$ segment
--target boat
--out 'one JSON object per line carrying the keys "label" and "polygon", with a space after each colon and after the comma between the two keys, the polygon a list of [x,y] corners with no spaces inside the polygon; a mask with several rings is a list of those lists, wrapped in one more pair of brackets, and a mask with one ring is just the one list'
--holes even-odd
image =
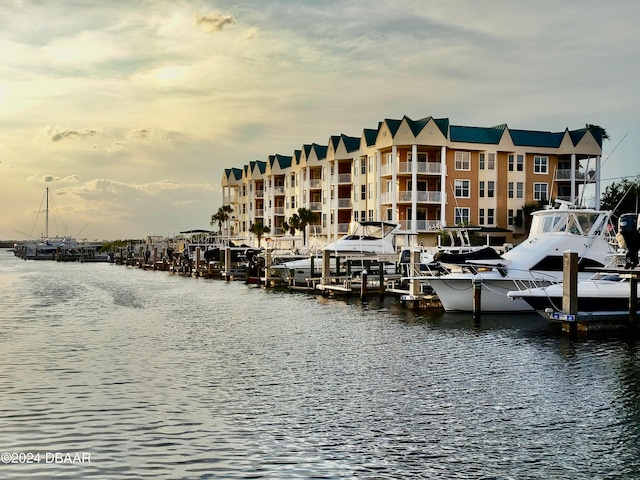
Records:
{"label": "boat", "polygon": [[[396,256],[398,247],[397,236],[405,234],[400,231],[400,224],[380,221],[367,221],[363,222],[352,222],[348,234],[327,245],[314,255],[270,266],[272,273],[290,285],[306,285],[309,278],[322,276],[322,251],[329,251],[333,258],[340,257],[338,268],[342,271],[357,275],[366,268],[373,275],[379,272],[376,266],[372,265],[371,260],[378,260],[380,256]],[[384,273],[395,273],[395,262],[383,262]],[[332,261],[330,275],[337,274],[336,262]]]}
{"label": "boat", "polygon": [[[577,311],[576,316],[588,316],[599,317],[628,315],[630,309],[631,283],[629,277],[632,271],[627,269],[620,272],[611,271],[607,272],[598,272],[589,279],[577,282]],[[509,292],[507,297],[525,301],[530,307],[546,318],[550,318],[550,314],[563,311],[563,303],[564,287],[561,282],[543,287],[533,288]],[[637,290],[636,297],[640,292],[640,285],[636,285]],[[636,303],[636,311],[640,311],[640,303]]]}
{"label": "boat", "polygon": [[[596,272],[587,280],[579,281],[576,286],[577,308],[576,315],[598,317],[621,315],[627,315],[632,308],[630,304],[632,283],[631,278],[637,279],[640,274],[638,267],[638,251],[640,247],[640,231],[638,227],[638,214],[625,214],[620,217],[617,237],[619,245],[624,248],[625,252],[620,254],[619,266],[624,262],[624,268],[606,269]],[[563,310],[564,284],[559,283],[551,285],[508,292],[508,298],[524,300],[533,309],[545,317]],[[640,307],[637,303],[638,291],[636,291],[636,312]]]}
{"label": "boat", "polygon": [[480,285],[482,290],[480,307],[483,312],[521,312],[534,311],[524,299],[510,299],[507,292],[547,286],[562,281],[563,251],[577,252],[579,259],[579,279],[586,279],[594,273],[588,269],[613,265],[619,258],[616,240],[612,232],[616,230],[611,223],[612,212],[585,208],[576,208],[567,202],[557,201],[558,206],[533,212],[530,232],[527,239],[494,260],[468,260],[459,266],[463,271],[435,275],[428,280],[446,311],[468,312],[473,310],[474,285]]}

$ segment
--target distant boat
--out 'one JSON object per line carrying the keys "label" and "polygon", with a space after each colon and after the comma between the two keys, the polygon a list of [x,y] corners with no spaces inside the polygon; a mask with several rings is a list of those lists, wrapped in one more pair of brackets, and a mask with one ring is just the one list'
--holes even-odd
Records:
{"label": "distant boat", "polygon": [[77,260],[84,261],[107,261],[107,254],[102,255],[98,254],[98,250],[102,247],[102,244],[94,243],[79,242],[76,238],[69,236],[49,236],[49,188],[46,188],[44,197],[45,205],[45,229],[42,237],[38,240],[29,240],[14,244],[14,254],[26,260],[55,260],[55,259],[67,261]]}

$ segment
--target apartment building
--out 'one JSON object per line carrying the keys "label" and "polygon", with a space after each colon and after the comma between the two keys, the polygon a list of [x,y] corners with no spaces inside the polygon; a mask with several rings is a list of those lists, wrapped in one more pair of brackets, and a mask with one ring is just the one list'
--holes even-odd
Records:
{"label": "apartment building", "polygon": [[427,245],[435,243],[436,235],[442,227],[469,224],[481,227],[487,232],[501,232],[501,240],[508,241],[524,232],[523,210],[526,204],[557,199],[578,202],[587,183],[596,184],[595,198],[600,198],[599,182],[602,147],[602,129],[592,126],[559,132],[509,129],[506,124],[490,127],[451,125],[448,118],[427,117],[414,121],[406,116],[401,119],[385,119],[374,129],[364,128],[360,137],[351,137],[343,134],[330,136],[327,145],[305,144],[290,155],[269,155],[266,161],[255,160],[240,168],[226,168],[221,182],[223,204],[232,206],[234,212],[229,233],[253,244],[249,230],[251,224],[260,221],[271,229],[270,235],[285,235],[282,226],[301,206],[317,214],[318,224],[309,226],[310,234],[331,241],[347,233],[350,222],[383,220],[400,224],[403,230],[414,233]]}

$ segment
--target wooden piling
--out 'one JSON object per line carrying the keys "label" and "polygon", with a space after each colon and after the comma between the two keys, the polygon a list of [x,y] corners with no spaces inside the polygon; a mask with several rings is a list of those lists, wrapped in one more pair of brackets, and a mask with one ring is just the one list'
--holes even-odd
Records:
{"label": "wooden piling", "polygon": [[[331,258],[330,255],[330,251],[326,250],[322,250],[322,270],[321,285],[325,285],[329,283],[330,273],[330,262]],[[313,255],[311,264],[313,265]]]}
{"label": "wooden piling", "polygon": [[630,276],[630,286],[629,309],[629,323],[634,326],[637,326],[637,303],[638,299],[637,294],[637,285],[638,279],[634,276]]}
{"label": "wooden piling", "polygon": [[413,250],[410,252],[411,278],[409,285],[409,293],[413,298],[417,297],[420,293],[420,281],[416,276],[416,272],[419,271],[420,256],[420,252],[417,250]]}
{"label": "wooden piling", "polygon": [[577,311],[577,303],[578,298],[577,293],[578,269],[578,255],[576,252],[566,251],[563,254],[563,299],[562,308],[564,314],[572,316],[573,320],[564,320],[562,326],[562,331],[573,334],[577,333],[577,325],[575,318]]}
{"label": "wooden piling", "polygon": [[481,308],[482,286],[482,278],[473,278],[473,319],[474,323],[479,323],[481,319]]}
{"label": "wooden piling", "polygon": [[364,300],[366,296],[367,292],[367,281],[368,273],[366,269],[364,269],[361,273],[361,289],[360,296],[361,300]]}

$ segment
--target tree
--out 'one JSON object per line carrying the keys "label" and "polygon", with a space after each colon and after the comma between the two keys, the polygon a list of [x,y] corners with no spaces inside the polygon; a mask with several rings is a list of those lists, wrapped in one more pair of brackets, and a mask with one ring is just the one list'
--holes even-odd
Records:
{"label": "tree", "polygon": [[617,183],[615,182],[606,187],[601,197],[600,205],[603,210],[611,210],[615,218],[625,213],[632,213],[638,211],[638,203],[640,192],[640,187],[636,181],[632,181],[625,179]]}
{"label": "tree", "polygon": [[262,237],[265,233],[269,233],[270,232],[270,228],[269,227],[264,225],[262,221],[257,221],[256,223],[252,223],[249,229],[249,232],[257,236],[258,242],[258,246],[260,249],[260,245]]}
{"label": "tree", "polygon": [[233,213],[233,207],[230,205],[224,205],[219,208],[215,215],[214,213],[211,217],[210,225],[214,226],[217,222],[219,229],[219,233],[222,233],[222,225],[227,223],[230,218],[230,214]]}
{"label": "tree", "polygon": [[306,229],[307,225],[314,223],[318,221],[318,215],[310,210],[303,207],[298,209],[297,214],[295,214],[291,217],[290,222],[295,216],[299,220],[299,224],[296,228],[303,232],[303,245],[307,246],[306,245]]}

